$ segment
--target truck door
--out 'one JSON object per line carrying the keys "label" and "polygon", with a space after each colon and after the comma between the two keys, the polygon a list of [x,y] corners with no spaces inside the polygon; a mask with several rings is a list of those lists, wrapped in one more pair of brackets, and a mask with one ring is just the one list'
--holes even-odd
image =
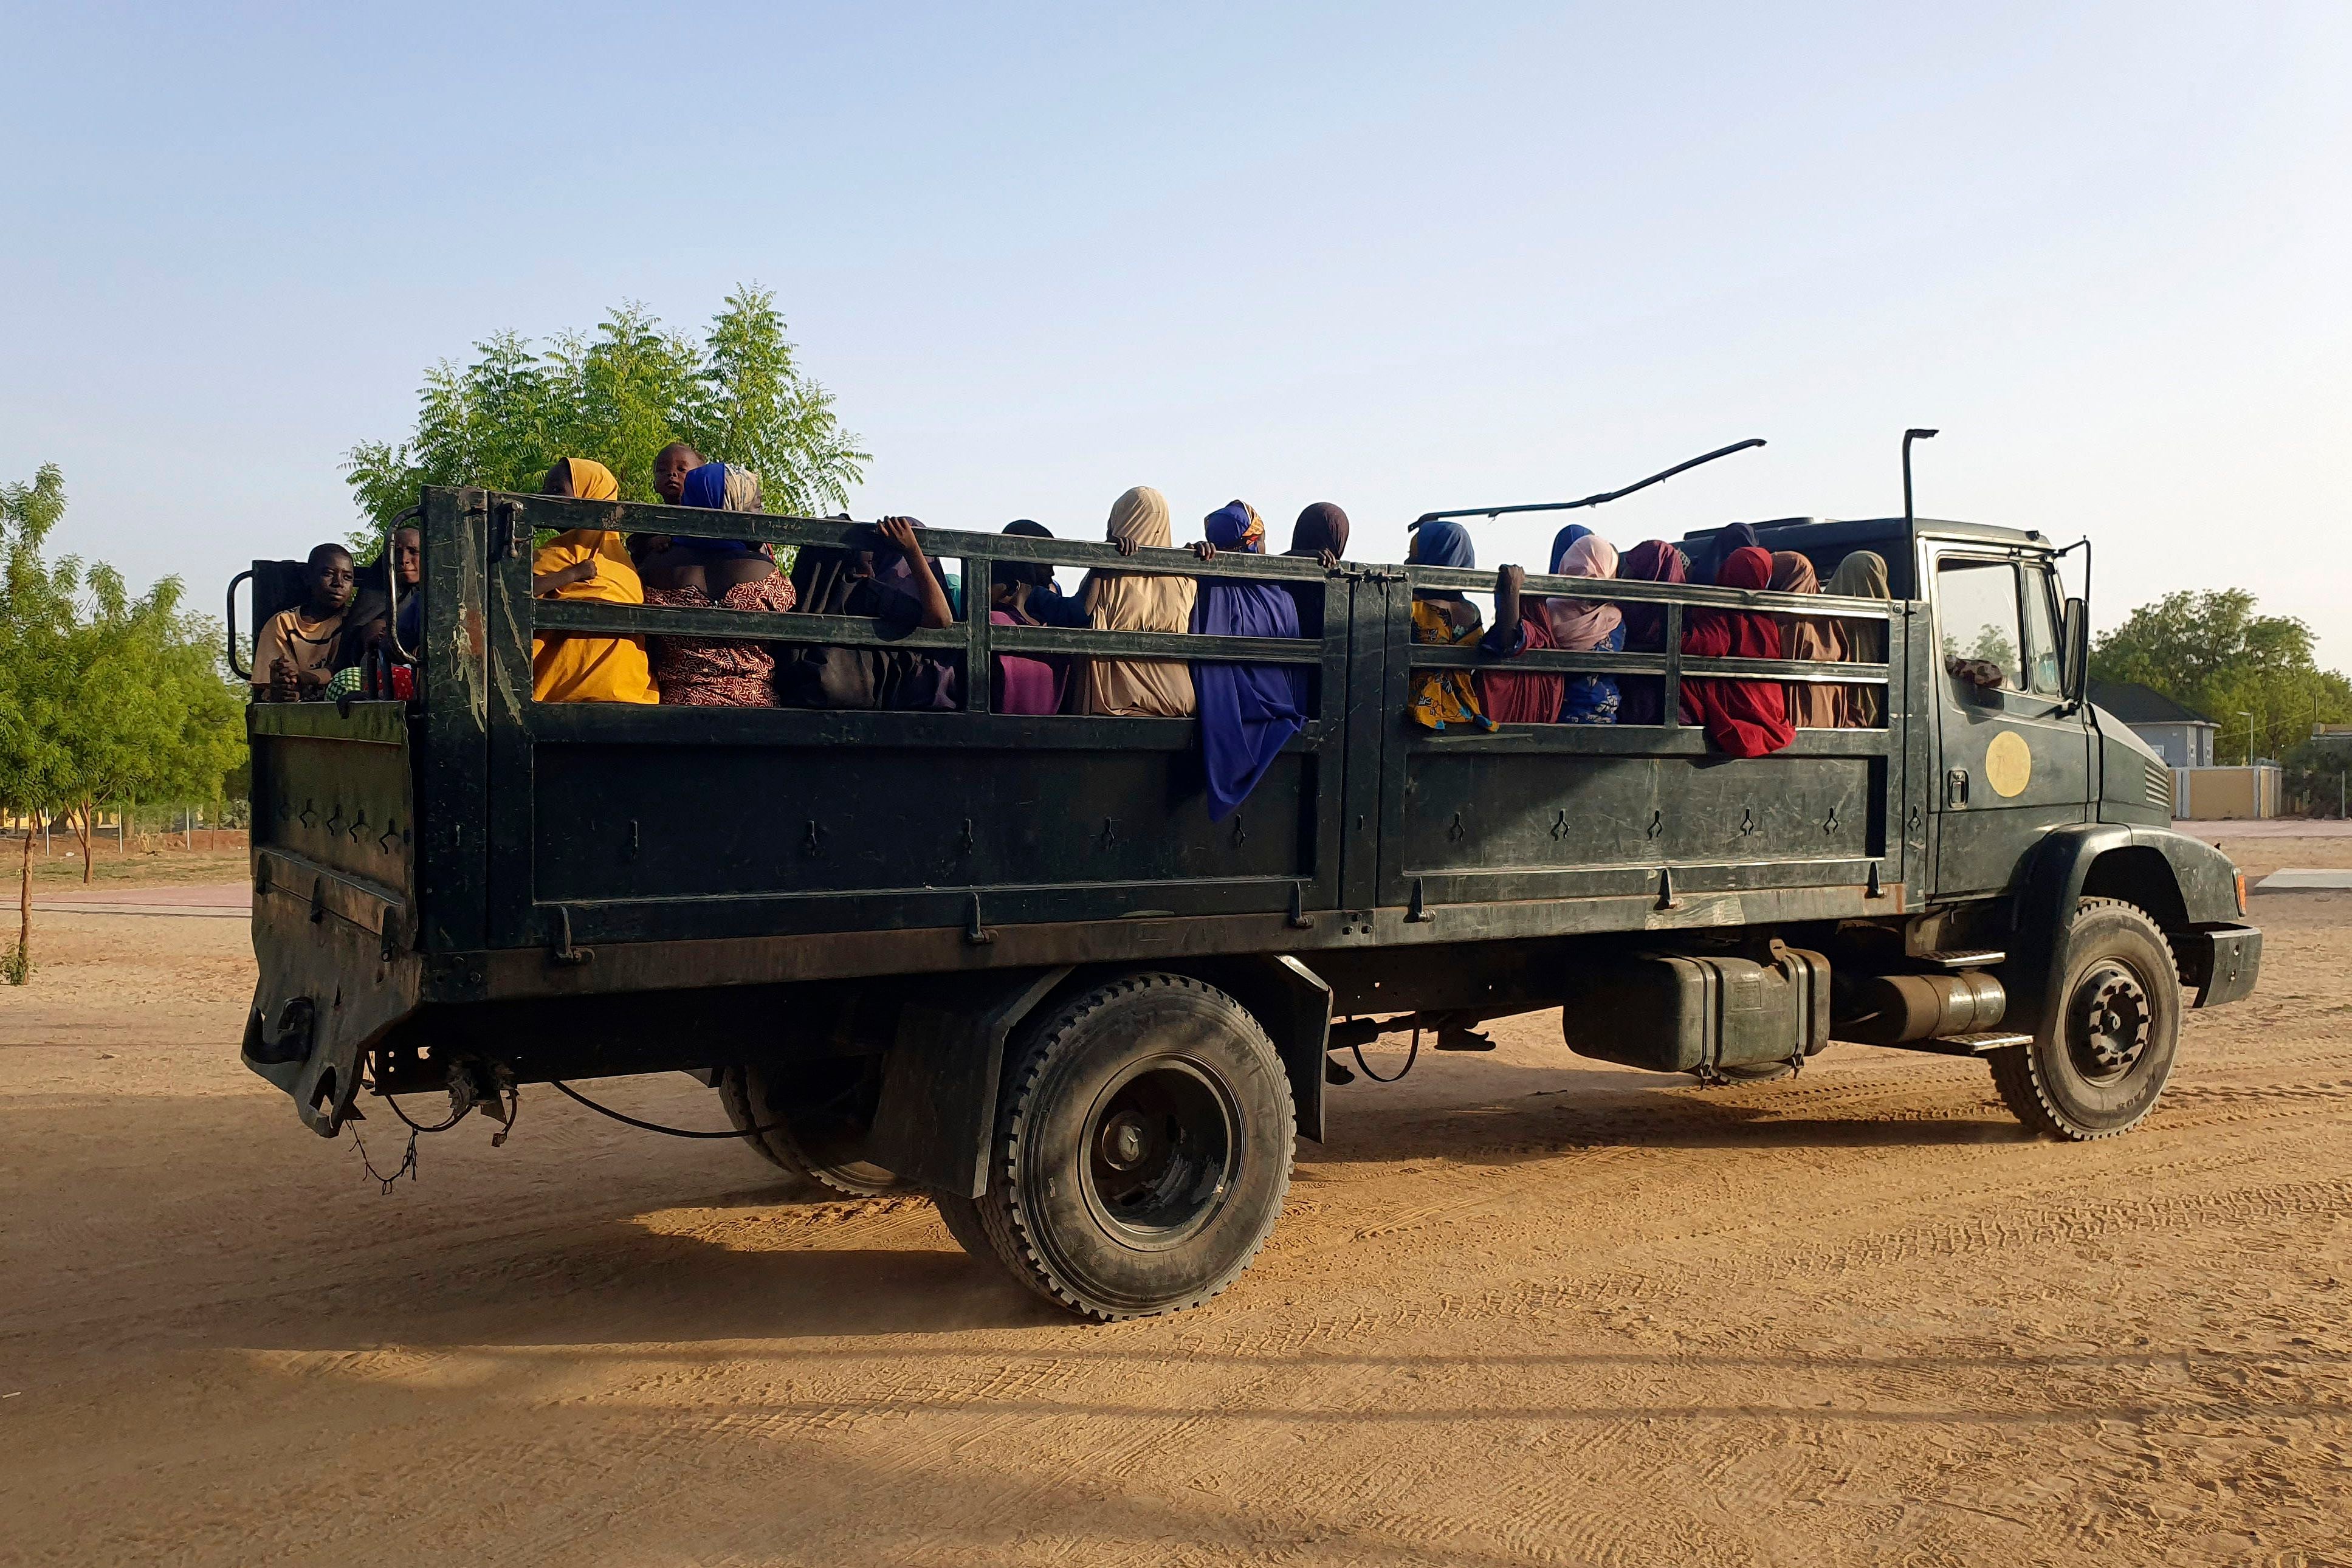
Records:
{"label": "truck door", "polygon": [[1940,768],[1934,782],[1936,893],[1939,898],[2005,889],[2027,849],[2051,826],[2085,819],[2090,754],[2087,725],[2082,710],[2067,711],[2061,680],[2053,589],[2048,559],[1980,546],[1930,543],[1940,668],[1930,675],[1935,688]]}

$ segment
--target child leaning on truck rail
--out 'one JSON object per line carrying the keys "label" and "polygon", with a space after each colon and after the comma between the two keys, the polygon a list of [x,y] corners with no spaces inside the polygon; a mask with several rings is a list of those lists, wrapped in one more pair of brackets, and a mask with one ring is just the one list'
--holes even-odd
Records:
{"label": "child leaning on truck rail", "polygon": [[[952,623],[938,565],[919,547],[920,522],[904,516],[880,519],[869,542],[857,546],[808,545],[797,550],[791,575],[798,614],[871,618],[885,636],[896,637],[919,628],[940,629]],[[959,671],[955,664],[910,648],[793,645],[780,650],[776,680],[784,706],[810,709],[881,710],[950,710],[960,706]]]}
{"label": "child leaning on truck rail", "polygon": [[[1874,551],[1856,550],[1842,559],[1823,590],[1832,595],[1892,599],[1889,572],[1885,560]],[[1848,661],[1874,664],[1886,662],[1887,624],[1874,620],[1850,620],[1843,623]],[[1842,687],[1841,727],[1878,728],[1884,721],[1884,694],[1877,687],[1857,685]]]}
{"label": "child leaning on truck rail", "polygon": [[270,616],[256,633],[253,662],[255,700],[278,703],[324,699],[340,659],[348,612],[355,594],[356,574],[351,554],[341,544],[322,543],[309,552],[305,580],[308,592],[304,604]]}
{"label": "child leaning on truck rail", "polygon": [[[1076,713],[1108,716],[1191,717],[1196,710],[1196,694],[1188,663],[1181,659],[1083,658],[1076,662],[1072,699]],[[1118,632],[1180,634],[1189,631],[1198,586],[1191,577],[1097,570],[1087,573],[1077,597],[1095,628]],[[1143,548],[1172,548],[1170,510],[1162,493],[1149,486],[1135,486],[1119,495],[1107,521],[1107,540],[1126,555]]]}
{"label": "child leaning on truck rail", "polygon": [[[1778,616],[1784,658],[1812,662],[1844,662],[1851,659],[1842,622],[1831,616]],[[1785,684],[1787,710],[1790,723],[1796,729],[1820,729],[1843,727],[1848,704],[1842,693],[1847,689],[1830,684],[1792,680]],[[1809,558],[1798,552],[1775,552],[1772,555],[1771,591],[1800,595],[1817,595],[1821,591],[1817,573]]]}
{"label": "child leaning on truck rail", "polygon": [[[1622,652],[1624,639],[1624,613],[1617,604],[1553,595],[1545,601],[1554,648],[1568,652]],[[1615,678],[1603,672],[1564,676],[1557,721],[1566,724],[1615,724],[1621,704],[1621,692]],[[1614,579],[1621,559],[1611,542],[1587,531],[1563,544],[1556,541],[1552,571],[1555,575],[1599,579]]]}
{"label": "child leaning on truck rail", "polygon": [[[1304,666],[1200,661],[1192,667],[1211,819],[1221,822],[1241,805],[1306,719],[1307,696]],[[1284,584],[1205,577],[1200,582],[1190,629],[1195,635],[1298,638],[1297,605]],[[1219,551],[1263,554],[1265,528],[1260,514],[1239,499],[1204,519],[1205,539],[1193,548],[1203,561],[1213,560]]]}

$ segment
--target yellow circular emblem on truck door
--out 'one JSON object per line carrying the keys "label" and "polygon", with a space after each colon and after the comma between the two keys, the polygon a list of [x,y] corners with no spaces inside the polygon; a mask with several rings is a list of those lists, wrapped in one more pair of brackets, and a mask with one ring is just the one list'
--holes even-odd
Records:
{"label": "yellow circular emblem on truck door", "polygon": [[2015,731],[2002,731],[1990,742],[1986,756],[1985,772],[1987,782],[1997,794],[2005,798],[2014,797],[2025,791],[2032,773],[2032,753],[2026,742]]}

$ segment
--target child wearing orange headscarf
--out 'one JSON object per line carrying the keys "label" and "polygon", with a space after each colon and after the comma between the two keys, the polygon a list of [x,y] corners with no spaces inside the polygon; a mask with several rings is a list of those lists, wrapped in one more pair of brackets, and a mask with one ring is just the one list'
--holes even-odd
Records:
{"label": "child wearing orange headscarf", "polygon": [[[605,701],[647,703],[658,702],[642,637],[608,637],[561,633],[533,637],[533,700],[543,702]],[[616,604],[644,604],[643,584],[617,531],[581,529],[565,531],[534,552],[534,594],[536,597]],[[589,500],[619,500],[618,483],[605,465],[586,459],[564,458],[551,468],[542,487],[543,493]]]}

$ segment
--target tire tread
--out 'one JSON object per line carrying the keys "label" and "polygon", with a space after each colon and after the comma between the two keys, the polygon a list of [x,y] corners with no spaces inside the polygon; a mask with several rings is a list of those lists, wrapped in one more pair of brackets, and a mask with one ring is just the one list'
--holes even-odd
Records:
{"label": "tire tread", "polygon": [[[2108,1129],[2085,1129],[2066,1118],[2050,1092],[2035,1047],[2015,1047],[1990,1053],[1988,1059],[1998,1093],[2007,1108],[2031,1130],[2067,1142],[2088,1142],[2120,1136],[2138,1127],[2160,1101],[2160,1093],[2128,1121]],[[2144,921],[2160,949],[2170,956],[2171,945],[2149,912],[2124,899],[2082,896],[2067,926],[2067,941],[2086,915],[2105,908],[2124,910]]]}
{"label": "tire tread", "polygon": [[[1034,1101],[1044,1074],[1088,1019],[1118,998],[1160,990],[1188,991],[1233,1002],[1223,991],[1188,975],[1154,972],[1125,975],[1094,988],[1072,1000],[1038,1033],[1023,1056],[1007,1088],[1001,1121],[990,1149],[993,1174],[987,1195],[972,1201],[981,1229],[997,1258],[1033,1291],[1064,1310],[1098,1323],[1166,1315],[1195,1307],[1219,1295],[1244,1272],[1264,1243],[1263,1236],[1218,1284],[1161,1306],[1139,1310],[1107,1309],[1084,1298],[1059,1276],[1034,1242],[1019,1200],[1017,1163],[1024,1133],[1035,1118]],[[1286,1074],[1272,1074],[1284,1125],[1295,1125],[1296,1110]],[[1275,1197],[1276,1213],[1287,1194],[1292,1163],[1285,1159]],[[1234,1002],[1244,1019],[1251,1016]]]}

